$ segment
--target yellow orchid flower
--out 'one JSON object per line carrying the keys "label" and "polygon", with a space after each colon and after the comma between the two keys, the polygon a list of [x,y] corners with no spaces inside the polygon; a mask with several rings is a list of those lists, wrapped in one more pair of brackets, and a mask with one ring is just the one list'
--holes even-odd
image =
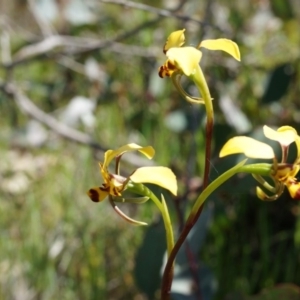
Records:
{"label": "yellow orchid flower", "polygon": [[[255,179],[265,188],[273,194],[273,196],[269,196],[264,193],[260,187],[257,187],[256,191],[259,198],[263,200],[276,200],[282,193],[284,189],[284,186],[286,186],[292,198],[295,199],[300,200],[300,184],[297,180],[296,176],[300,169],[299,162],[300,164],[300,138],[294,128],[289,126],[283,126],[277,129],[277,131],[265,125],[263,129],[264,134],[268,139],[276,141],[281,145],[282,153],[281,159],[279,163],[271,146],[267,144],[258,141],[252,138],[244,136],[235,137],[229,140],[223,147],[220,152],[220,157],[223,157],[232,154],[242,153],[250,158],[263,159],[273,159],[273,163],[270,176],[274,183],[274,188],[258,174],[252,174]],[[294,141],[297,148],[297,156],[293,163],[288,163],[287,160],[289,147]]]}
{"label": "yellow orchid flower", "polygon": [[[108,196],[113,197],[121,197],[129,182],[138,183],[151,183],[162,187],[168,190],[175,195],[177,194],[177,185],[176,178],[172,171],[169,168],[157,166],[142,167],[137,169],[129,177],[123,177],[120,173],[120,159],[124,153],[132,151],[138,151],[143,154],[149,159],[152,159],[155,153],[154,149],[150,146],[144,147],[132,143],[123,146],[115,150],[109,150],[104,153],[104,162],[99,164],[101,174],[104,182],[101,187],[92,187],[87,193],[91,200],[95,202],[101,202]],[[108,167],[113,159],[116,159],[115,173],[109,173]]]}
{"label": "yellow orchid flower", "polygon": [[223,39],[206,40],[202,41],[197,48],[193,47],[182,47],[185,41],[184,33],[185,29],[171,33],[164,47],[163,51],[168,58],[164,65],[161,66],[159,70],[159,76],[162,78],[166,76],[170,77],[174,72],[186,74],[184,75],[189,76],[196,73],[196,69],[200,68],[199,63],[201,59],[202,55],[201,51],[197,49],[202,47],[211,50],[221,50],[226,52],[232,56],[237,60],[240,61],[240,54],[239,49],[236,43],[230,40],[222,38]]}

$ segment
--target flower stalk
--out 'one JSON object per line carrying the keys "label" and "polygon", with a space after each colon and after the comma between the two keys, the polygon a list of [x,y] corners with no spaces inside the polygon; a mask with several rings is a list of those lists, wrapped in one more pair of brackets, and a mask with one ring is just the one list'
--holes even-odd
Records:
{"label": "flower stalk", "polygon": [[193,207],[186,223],[170,255],[165,268],[162,279],[161,292],[161,299],[166,300],[170,299],[170,294],[173,277],[173,264],[175,260],[177,254],[187,237],[191,229],[192,229],[198,218],[204,203],[209,196],[221,185],[234,175],[238,173],[247,160],[246,159],[241,162],[221,175],[211,183],[203,191],[198,197]]}
{"label": "flower stalk", "polygon": [[[208,86],[201,68],[199,64],[202,57],[202,53],[198,48],[203,47],[212,50],[222,50],[233,56],[235,59],[240,60],[240,56],[239,49],[236,43],[226,39],[206,40],[202,41],[197,48],[193,47],[182,47],[185,41],[184,30],[184,29],[171,33],[164,47],[163,51],[168,58],[164,65],[159,68],[159,77],[171,77],[174,84],[181,95],[189,102],[205,105],[207,119],[206,120],[206,135],[204,173],[203,176],[203,190],[205,191],[209,184],[209,180],[211,149],[214,119],[214,114],[211,95]],[[177,254],[180,248],[186,239],[191,230],[201,214],[204,202],[206,198],[204,191],[197,199],[179,238],[174,247],[168,259],[164,272],[161,291],[162,299],[168,299],[170,292],[173,276],[172,268]],[[193,97],[189,95],[184,91],[179,82],[180,78],[183,74],[193,81],[199,92],[201,98]],[[208,193],[212,192],[209,188]]]}
{"label": "flower stalk", "polygon": [[162,200],[160,201],[153,192],[144,185],[142,184],[129,183],[128,186],[128,191],[141,195],[148,197],[152,200],[159,210],[162,216],[162,217],[164,224],[166,233],[167,249],[168,256],[170,255],[172,250],[174,246],[174,237],[172,225],[168,209],[164,198],[161,194]]}

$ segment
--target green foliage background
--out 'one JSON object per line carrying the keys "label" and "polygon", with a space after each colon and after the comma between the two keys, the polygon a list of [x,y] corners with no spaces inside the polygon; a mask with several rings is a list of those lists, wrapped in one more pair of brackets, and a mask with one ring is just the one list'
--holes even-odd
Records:
{"label": "green foliage background", "polygon": [[[150,11],[97,1],[52,1],[58,9],[53,18],[46,22],[55,34],[109,41],[124,33],[129,33],[111,45],[74,53],[72,48],[57,47],[41,55],[31,57],[15,65],[4,60],[6,47],[3,41],[8,35],[12,60],[17,59],[20,50],[45,38],[26,1],[7,0],[0,3],[2,61],[0,71],[2,92],[0,98],[0,298],[1,299],[46,299],[147,299],[146,293],[156,299],[159,281],[157,276],[144,279],[155,284],[148,293],[139,279],[135,280],[135,263],[136,257],[143,271],[143,258],[153,257],[153,251],[158,251],[156,243],[163,243],[163,236],[158,229],[156,240],[149,238],[145,228],[133,227],[117,217],[107,202],[99,204],[91,203],[85,193],[89,188],[101,184],[97,161],[102,160],[103,152],[67,140],[47,129],[48,138],[36,148],[28,142],[28,126],[30,118],[21,111],[3,86],[11,81],[19,88],[41,109],[57,119],[73,97],[80,95],[95,100],[95,122],[92,128],[79,124],[78,129],[87,132],[105,149],[118,147],[130,142],[153,146],[156,150],[155,163],[171,167],[178,176],[181,199],[179,207],[185,215],[200,190],[205,138],[203,132],[205,121],[204,109],[184,102],[168,79],[159,79],[157,69],[165,60],[162,49],[169,32],[186,27],[187,44],[195,45],[203,38],[229,38],[237,42],[241,49],[242,61],[239,65],[223,53],[204,51],[201,63],[213,96],[215,109],[214,154],[212,160],[212,179],[230,166],[218,159],[218,151],[227,139],[238,134],[257,135],[262,124],[273,126],[292,125],[300,132],[299,94],[300,50],[299,22],[300,14],[297,1],[289,0],[231,1],[182,1],[182,7],[172,16],[164,17]],[[263,203],[255,197],[255,180],[241,176],[234,179],[209,199],[214,207],[214,214],[207,229],[202,230],[208,235],[197,254],[200,264],[205,264],[211,271],[218,286],[214,290],[214,299],[231,299],[256,294],[264,288],[271,288],[280,283],[300,283],[299,254],[300,238],[299,205],[286,194],[274,203]],[[159,214],[153,204],[148,202],[143,205],[121,207],[131,216],[159,227]],[[157,0],[137,2],[159,9],[171,11],[178,3]],[[85,70],[90,59],[101,72],[98,79],[89,77]],[[179,223],[173,199],[167,196],[175,229]],[[226,110],[221,104],[224,97],[231,100],[232,109]],[[84,8],[88,13],[85,22],[77,22]],[[41,5],[40,16],[46,20],[47,7]],[[124,172],[131,172],[135,167],[126,163]],[[183,85],[193,94],[193,87],[184,80]],[[66,17],[68,8],[73,14],[73,20]],[[236,110],[245,113],[241,122]],[[176,14],[184,15],[185,19],[175,18]],[[66,63],[68,57],[72,59],[71,65]],[[244,119],[249,122],[244,131]],[[152,241],[145,246],[145,240]]]}

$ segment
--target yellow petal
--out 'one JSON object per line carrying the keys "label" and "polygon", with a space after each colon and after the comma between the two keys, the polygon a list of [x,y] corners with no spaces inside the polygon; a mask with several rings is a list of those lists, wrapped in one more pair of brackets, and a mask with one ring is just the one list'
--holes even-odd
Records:
{"label": "yellow petal", "polygon": [[201,59],[202,54],[200,51],[193,47],[184,47],[180,48],[172,48],[168,50],[166,54],[170,61],[174,63],[178,69],[179,69],[187,76],[189,76],[194,73],[197,67],[199,68],[199,63]]}
{"label": "yellow petal", "polygon": [[268,199],[268,197],[264,191],[259,187],[257,185],[256,190],[256,194],[259,199],[263,201],[266,201],[264,200]]}
{"label": "yellow petal", "polygon": [[93,202],[100,202],[104,200],[108,195],[108,192],[100,190],[99,187],[95,187],[88,190],[87,194]]}
{"label": "yellow petal", "polygon": [[256,189],[256,194],[259,199],[263,201],[273,201],[277,200],[280,195],[279,194],[275,194],[270,196],[265,193],[261,188],[257,186]]}
{"label": "yellow petal", "polygon": [[126,152],[134,151],[138,151],[145,155],[148,159],[152,159],[155,153],[155,150],[150,146],[143,147],[138,145],[134,143],[132,143],[123,146],[115,150],[109,150],[105,152],[104,159],[103,168],[107,167],[111,161],[111,160],[120,155],[121,155]]}
{"label": "yellow petal", "polygon": [[298,135],[295,141],[297,149],[297,158],[295,162],[295,163],[299,163],[300,157],[300,138]]}
{"label": "yellow petal", "polygon": [[300,183],[296,181],[291,180],[290,182],[286,183],[286,185],[290,194],[292,198],[296,200],[300,200]]}
{"label": "yellow petal", "polygon": [[185,40],[185,38],[184,33],[185,29],[181,30],[179,30],[171,33],[168,38],[164,46],[163,52],[166,53],[170,48],[175,47],[180,47],[184,44]]}
{"label": "yellow petal", "polygon": [[172,194],[177,195],[177,183],[176,178],[172,170],[166,167],[154,166],[156,167],[142,167],[137,169],[130,177],[133,182],[138,183],[151,183],[162,187],[170,191]]}
{"label": "yellow petal", "polygon": [[249,137],[243,136],[238,136],[240,137],[235,137],[229,140],[223,147],[220,152],[220,157],[223,157],[231,154],[244,153],[247,157],[251,158],[255,158],[268,159],[274,158],[274,152],[272,148],[267,144],[261,142]]}
{"label": "yellow petal", "polygon": [[103,164],[99,162],[98,164],[100,169],[101,174],[103,179],[106,184],[110,182],[110,175],[106,167],[104,169],[104,165]]}
{"label": "yellow petal", "polygon": [[238,45],[234,42],[228,39],[215,39],[213,40],[205,40],[200,43],[200,47],[202,47],[206,48],[210,50],[222,50],[226,52],[235,58],[235,59],[239,61],[241,60],[240,53]]}
{"label": "yellow petal", "polygon": [[296,130],[292,127],[288,126],[283,126],[281,127],[276,131],[269,127],[265,125],[263,128],[264,134],[266,137],[272,140],[277,141],[282,145],[284,146],[288,146],[297,139],[297,134]]}

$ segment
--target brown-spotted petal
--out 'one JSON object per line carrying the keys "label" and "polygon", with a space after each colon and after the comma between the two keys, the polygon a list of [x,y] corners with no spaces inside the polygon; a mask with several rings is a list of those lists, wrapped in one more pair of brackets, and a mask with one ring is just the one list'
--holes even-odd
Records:
{"label": "brown-spotted petal", "polygon": [[108,195],[108,193],[107,191],[103,191],[98,187],[94,187],[90,189],[89,189],[87,193],[87,194],[93,202],[100,202],[104,200]]}

